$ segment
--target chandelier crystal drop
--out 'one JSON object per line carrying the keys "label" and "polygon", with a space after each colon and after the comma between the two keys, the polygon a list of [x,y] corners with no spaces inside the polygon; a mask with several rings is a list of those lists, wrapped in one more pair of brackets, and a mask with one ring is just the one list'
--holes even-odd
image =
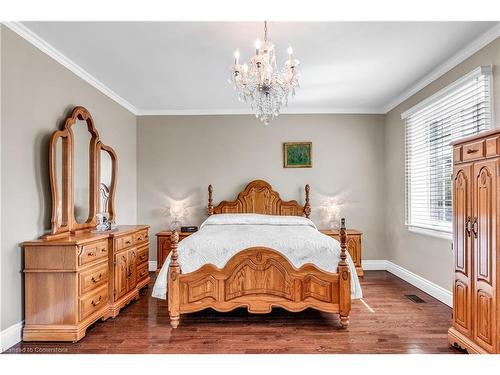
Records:
{"label": "chandelier crystal drop", "polygon": [[256,117],[266,125],[272,120],[280,114],[281,106],[288,106],[288,98],[295,95],[295,91],[299,86],[299,73],[298,69],[299,61],[294,58],[292,48],[288,46],[288,60],[285,62],[283,70],[279,71],[276,64],[275,47],[273,43],[267,40],[267,22],[264,22],[264,42],[261,42],[258,38],[255,42],[255,55],[250,59],[249,64],[240,64],[240,51],[237,49],[234,54],[234,64],[231,68],[231,77],[230,81],[237,93],[238,99],[242,102],[250,102],[252,110],[255,112]]}

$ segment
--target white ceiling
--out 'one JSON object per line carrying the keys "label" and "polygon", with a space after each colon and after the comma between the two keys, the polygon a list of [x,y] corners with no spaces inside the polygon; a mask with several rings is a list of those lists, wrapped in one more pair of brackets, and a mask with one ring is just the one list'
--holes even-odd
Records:
{"label": "white ceiling", "polygon": [[[107,90],[130,104],[139,114],[164,113],[249,113],[249,106],[238,102],[235,93],[227,81],[234,50],[239,47],[243,60],[247,60],[254,51],[253,44],[256,37],[262,38],[263,23],[187,22],[24,22],[23,26],[78,66]],[[385,113],[417,83],[474,41],[491,33],[492,27],[498,28],[498,22],[345,22],[309,23],[269,22],[269,38],[277,47],[278,66],[285,62],[287,45],[292,45],[296,56],[301,62],[301,87],[285,112],[360,112]]]}

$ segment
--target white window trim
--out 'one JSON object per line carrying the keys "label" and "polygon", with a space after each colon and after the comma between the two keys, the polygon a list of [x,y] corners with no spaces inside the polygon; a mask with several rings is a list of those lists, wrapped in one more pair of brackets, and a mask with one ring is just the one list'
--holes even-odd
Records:
{"label": "white window trim", "polygon": [[[495,105],[494,96],[493,69],[493,65],[482,65],[443,88],[432,95],[421,101],[401,114],[401,118],[403,120],[427,106],[431,105],[445,96],[452,90],[470,80],[481,75],[490,75],[491,77],[489,85],[491,120],[491,130],[500,126],[496,124],[494,111]],[[406,212],[405,215],[405,225],[408,231],[415,233],[449,240],[453,240],[453,234],[449,231],[413,225],[406,222]],[[405,208],[407,203],[407,198],[405,194]],[[406,179],[405,181],[405,189],[406,187]]]}
{"label": "white window trim", "polygon": [[421,227],[413,225],[408,225],[407,223],[407,228],[409,232],[440,238],[452,241],[453,237],[452,233],[446,231]]}
{"label": "white window trim", "polygon": [[[405,119],[416,112],[432,104],[448,94],[452,90],[470,80],[481,75],[492,75],[493,69],[492,65],[483,65],[475,69],[437,92],[429,97],[428,97],[420,102],[401,114],[401,119]],[[492,129],[494,126],[495,122],[493,121],[494,117],[494,103],[492,81],[494,80],[490,80],[490,103],[492,123]]]}

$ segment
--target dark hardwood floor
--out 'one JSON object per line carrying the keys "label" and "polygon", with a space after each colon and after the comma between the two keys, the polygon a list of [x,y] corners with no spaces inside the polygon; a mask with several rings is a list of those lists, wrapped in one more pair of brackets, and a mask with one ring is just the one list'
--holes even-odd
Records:
{"label": "dark hardwood floor", "polygon": [[[361,300],[353,301],[349,329],[340,330],[337,316],[312,310],[308,310],[298,313],[289,313],[281,309],[275,309],[272,313],[264,315],[250,315],[242,308],[229,313],[220,313],[210,310],[183,316],[179,327],[175,330],[170,328],[165,301],[150,297],[152,285],[141,292],[141,299],[124,308],[117,318],[97,323],[89,328],[85,337],[77,343],[20,343],[8,350],[9,353],[460,353],[447,345],[447,331],[451,324],[451,309],[408,283],[385,271],[368,271],[362,282],[365,306]],[[416,294],[427,303],[416,303],[406,298],[407,294]]]}

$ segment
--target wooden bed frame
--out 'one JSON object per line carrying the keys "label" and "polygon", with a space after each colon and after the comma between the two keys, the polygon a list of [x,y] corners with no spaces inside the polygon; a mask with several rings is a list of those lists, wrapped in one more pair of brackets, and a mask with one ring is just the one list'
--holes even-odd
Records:
{"label": "wooden bed frame", "polygon": [[[181,314],[195,312],[209,307],[223,313],[239,307],[246,307],[250,313],[269,313],[274,305],[296,313],[309,307],[320,311],[339,314],[341,328],[347,328],[349,321],[349,314],[351,306],[350,270],[346,261],[346,237],[345,222],[343,218],[340,232],[341,256],[336,273],[325,272],[312,264],[306,264],[297,269],[278,251],[264,247],[255,247],[243,249],[231,258],[221,270],[210,263],[193,272],[182,274],[177,251],[179,236],[175,230],[171,236],[172,250],[168,273],[168,308],[172,328],[178,327]],[[309,185],[305,186],[306,198],[305,205],[301,206],[295,201],[283,201],[266,181],[256,180],[248,184],[233,202],[224,201],[214,208],[212,204],[212,186],[208,186],[208,214],[235,213],[253,213],[275,215],[310,216]]]}

